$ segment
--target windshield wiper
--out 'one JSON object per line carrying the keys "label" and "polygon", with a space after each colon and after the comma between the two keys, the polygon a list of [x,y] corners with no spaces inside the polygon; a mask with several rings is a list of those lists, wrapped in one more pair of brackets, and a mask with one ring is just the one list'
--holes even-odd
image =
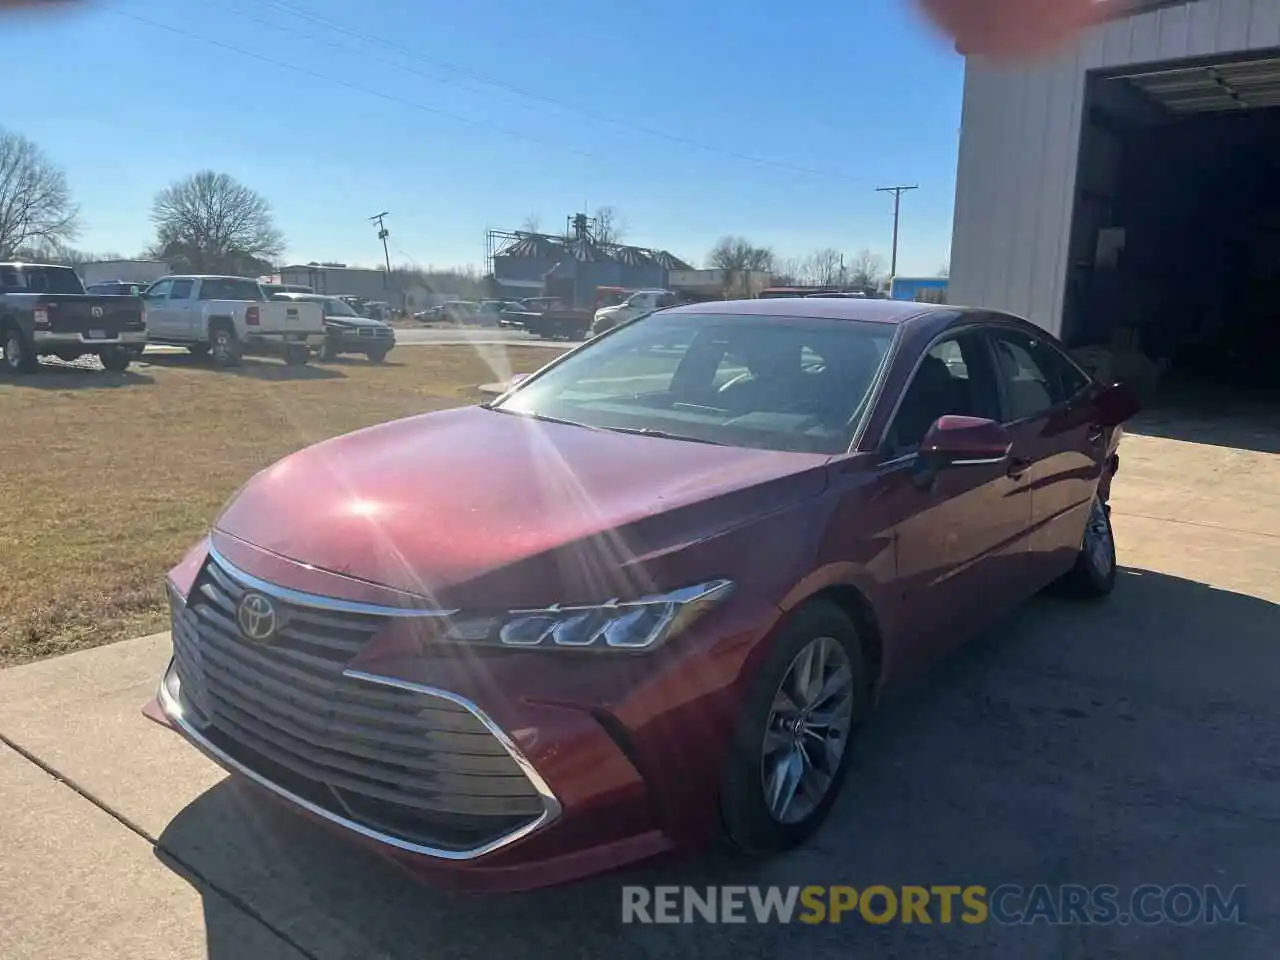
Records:
{"label": "windshield wiper", "polygon": [[685,441],[713,445],[726,445],[720,442],[703,438],[679,434],[647,427],[640,428],[632,427],[611,427],[606,429],[616,432],[653,437],[674,440]]}
{"label": "windshield wiper", "polygon": [[600,428],[576,421],[530,411],[521,411],[513,410],[503,407],[496,407],[489,404],[481,404],[482,408],[495,412],[531,419],[538,421],[578,427],[591,430],[599,430]]}

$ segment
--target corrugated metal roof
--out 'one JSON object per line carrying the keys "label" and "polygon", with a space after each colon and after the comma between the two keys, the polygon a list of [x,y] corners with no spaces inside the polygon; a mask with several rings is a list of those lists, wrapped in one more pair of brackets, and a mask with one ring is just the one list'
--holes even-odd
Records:
{"label": "corrugated metal roof", "polygon": [[1126,74],[1120,77],[1172,112],[1182,114],[1208,112],[1224,112],[1280,106],[1280,58],[1273,57],[1260,59],[1183,67]]}

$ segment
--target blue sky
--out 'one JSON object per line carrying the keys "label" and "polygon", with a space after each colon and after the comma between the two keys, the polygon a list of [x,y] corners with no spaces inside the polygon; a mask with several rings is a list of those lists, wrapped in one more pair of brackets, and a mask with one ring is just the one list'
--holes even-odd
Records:
{"label": "blue sky", "polygon": [[151,240],[150,203],[160,186],[204,167],[227,172],[268,197],[287,240],[287,259],[377,263],[382,251],[366,216],[389,209],[393,261],[437,266],[483,262],[486,229],[515,229],[531,213],[552,229],[578,208],[610,204],[622,212],[629,242],[660,247],[699,263],[721,234],[739,234],[793,257],[821,248],[890,250],[891,201],[878,184],[919,183],[904,199],[899,273],[932,273],[948,259],[963,62],[899,0],[810,0],[806,3],[650,0],[643,4],[608,4],[583,0],[504,0],[500,3],[380,0],[357,5],[321,0],[107,0],[72,13],[5,18],[0,28],[0,57],[12,82],[0,123],[35,140],[65,169],[83,212],[82,249],[135,254]]}

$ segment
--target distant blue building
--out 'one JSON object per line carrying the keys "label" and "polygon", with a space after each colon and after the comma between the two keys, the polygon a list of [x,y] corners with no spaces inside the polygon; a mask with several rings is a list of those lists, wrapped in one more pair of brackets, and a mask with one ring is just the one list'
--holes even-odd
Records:
{"label": "distant blue building", "polygon": [[890,282],[889,299],[933,303],[947,303],[948,277],[902,277],[894,276]]}

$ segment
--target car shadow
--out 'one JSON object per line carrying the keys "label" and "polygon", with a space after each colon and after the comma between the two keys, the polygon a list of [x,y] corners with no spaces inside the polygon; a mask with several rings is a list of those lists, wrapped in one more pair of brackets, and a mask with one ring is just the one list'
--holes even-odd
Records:
{"label": "car shadow", "polygon": [[132,365],[127,371],[115,372],[104,370],[96,360],[71,362],[42,359],[37,372],[19,375],[0,373],[0,385],[4,385],[54,391],[110,389],[154,384],[154,377],[147,373],[145,363]]}
{"label": "car shadow", "polygon": [[[845,958],[852,955],[1026,958],[1275,956],[1280,913],[1273,865],[1280,851],[1280,711],[1274,706],[1280,604],[1149,571],[1123,570],[1115,594],[1105,603],[1077,603],[1040,597],[888,699],[859,738],[845,790],[820,833],[798,849],[768,860],[745,860],[718,850],[688,859],[658,861],[566,886],[521,894],[482,896],[443,892],[417,885],[385,861],[237,783],[225,780],[186,807],[160,836],[156,855],[189,879],[204,897],[209,960],[238,960],[250,927],[265,923],[279,938],[280,956],[416,958],[661,956]],[[623,885],[705,887],[732,885],[995,885],[1113,884],[1125,892],[1142,883],[1247,886],[1248,924],[1174,926],[941,924],[895,923],[872,925],[854,916],[841,924],[622,924]]]}
{"label": "car shadow", "polygon": [[237,367],[215,368],[207,358],[184,353],[147,354],[144,361],[159,367],[174,369],[204,369],[222,375],[267,381],[302,381],[346,378],[342,372],[318,366],[315,360],[304,366],[292,366],[273,358],[245,357]]}

